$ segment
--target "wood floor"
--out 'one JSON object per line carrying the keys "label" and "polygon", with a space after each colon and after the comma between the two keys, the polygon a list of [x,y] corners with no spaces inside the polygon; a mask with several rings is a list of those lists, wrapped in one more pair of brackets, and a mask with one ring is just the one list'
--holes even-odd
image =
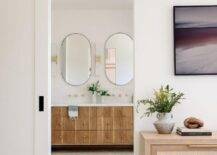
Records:
{"label": "wood floor", "polygon": [[57,151],[59,152],[53,152],[52,155],[133,155],[133,152],[129,151],[78,151],[74,152],[76,151],[68,152],[70,151],[65,152],[61,152]]}

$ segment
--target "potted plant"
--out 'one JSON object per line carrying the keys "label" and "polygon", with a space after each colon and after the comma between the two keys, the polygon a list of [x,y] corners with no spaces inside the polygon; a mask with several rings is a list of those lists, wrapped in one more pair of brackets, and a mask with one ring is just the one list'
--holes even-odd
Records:
{"label": "potted plant", "polygon": [[157,129],[158,133],[163,134],[167,134],[171,133],[173,129],[175,124],[173,121],[173,117],[172,113],[171,113],[174,107],[175,106],[180,103],[180,101],[185,98],[183,98],[184,94],[180,92],[174,92],[172,88],[168,87],[170,86],[168,85],[164,87],[163,86],[158,90],[156,91],[155,89],[154,93],[154,97],[150,99],[140,100],[138,102],[138,107],[142,104],[146,106],[147,106],[147,108],[143,115],[148,117],[153,114],[156,113],[157,113],[157,119],[158,119],[154,124],[155,128]]}
{"label": "potted plant", "polygon": [[100,103],[102,99],[100,99],[104,96],[110,96],[109,92],[106,90],[101,89],[101,87],[99,83],[99,81],[95,82],[97,83],[93,83],[88,87],[88,91],[90,91],[92,95],[92,102],[95,103]]}

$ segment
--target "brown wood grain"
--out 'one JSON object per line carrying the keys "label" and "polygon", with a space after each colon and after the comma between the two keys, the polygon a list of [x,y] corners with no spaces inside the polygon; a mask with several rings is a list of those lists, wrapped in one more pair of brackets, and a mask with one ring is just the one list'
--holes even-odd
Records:
{"label": "brown wood grain", "polygon": [[181,136],[174,134],[160,134],[148,132],[141,132],[141,150],[140,154],[143,155],[157,155],[161,154],[162,155],[173,155],[177,154],[184,155],[216,155],[217,153],[217,133],[213,133],[213,136]]}
{"label": "brown wood grain", "polygon": [[52,107],[52,145],[133,145],[133,107],[79,107],[79,117],[75,120],[68,118],[68,107]]}

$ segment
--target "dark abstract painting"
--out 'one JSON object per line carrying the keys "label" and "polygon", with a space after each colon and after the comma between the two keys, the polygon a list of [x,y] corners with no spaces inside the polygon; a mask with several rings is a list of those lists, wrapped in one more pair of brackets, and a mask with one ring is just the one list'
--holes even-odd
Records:
{"label": "dark abstract painting", "polygon": [[174,7],[174,32],[175,54],[175,75],[204,75],[217,74],[217,6],[185,6],[179,7]]}

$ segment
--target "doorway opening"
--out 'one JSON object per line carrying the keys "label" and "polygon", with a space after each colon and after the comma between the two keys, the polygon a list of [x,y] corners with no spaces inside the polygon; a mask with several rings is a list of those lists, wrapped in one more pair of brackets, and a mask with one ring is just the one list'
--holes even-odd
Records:
{"label": "doorway opening", "polygon": [[52,0],[52,6],[51,13],[52,17],[51,28],[52,35],[51,40],[52,69],[51,76],[52,81],[51,86],[51,125],[52,155],[69,155],[96,154],[133,155],[134,136],[134,103],[133,105],[134,75],[134,5],[133,0],[73,0]]}

